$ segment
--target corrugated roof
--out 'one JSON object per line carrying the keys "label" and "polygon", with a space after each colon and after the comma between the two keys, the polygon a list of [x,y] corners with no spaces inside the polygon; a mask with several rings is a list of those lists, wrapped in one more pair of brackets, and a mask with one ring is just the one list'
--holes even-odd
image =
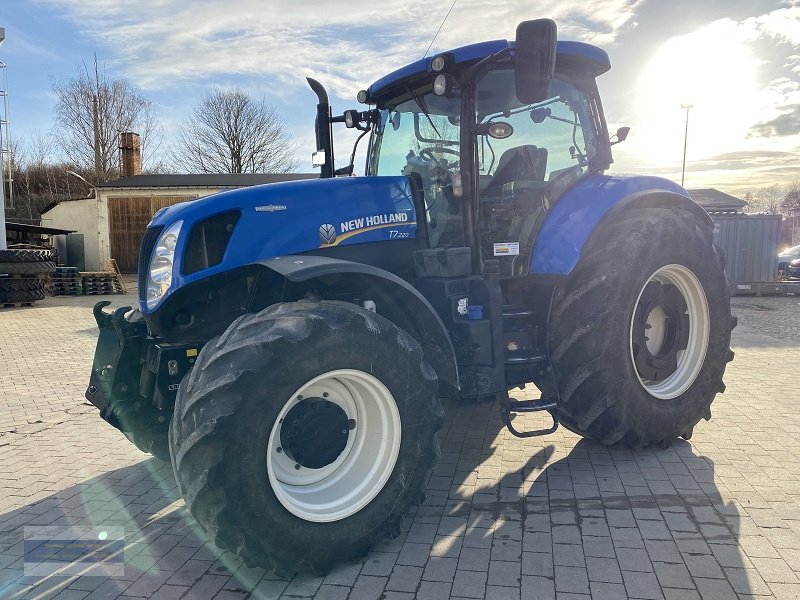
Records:
{"label": "corrugated roof", "polygon": [[231,187],[242,187],[302,179],[320,178],[318,173],[253,174],[249,173],[242,174],[146,174],[123,178],[98,184],[97,188],[147,188],[208,187],[212,188]]}
{"label": "corrugated roof", "polygon": [[49,235],[56,235],[74,233],[74,230],[69,230],[44,226],[10,222],[6,222],[6,230],[11,231],[42,234]]}
{"label": "corrugated roof", "polygon": [[701,188],[699,189],[691,189],[687,190],[693,200],[699,204],[708,211],[741,211],[747,204],[747,202],[728,194],[714,188]]}

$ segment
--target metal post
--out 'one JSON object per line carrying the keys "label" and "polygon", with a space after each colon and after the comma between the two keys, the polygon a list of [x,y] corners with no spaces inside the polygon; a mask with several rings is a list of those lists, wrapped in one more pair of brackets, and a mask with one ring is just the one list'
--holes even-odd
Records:
{"label": "metal post", "polygon": [[[3,163],[4,161],[4,153],[0,150],[0,250],[7,250],[5,218],[5,208],[6,204],[5,193],[5,171]],[[0,123],[0,149],[3,149],[3,132],[2,123]]]}
{"label": "metal post", "polygon": [[[0,151],[0,250],[5,250],[7,247],[6,238],[5,215],[5,190],[3,160],[4,153]],[[0,123],[0,149],[3,149],[3,132],[2,123]],[[5,38],[5,32],[4,28],[0,28],[0,44],[1,46]],[[1,92],[6,93],[5,88]],[[4,67],[6,66],[0,62],[0,64]]]}
{"label": "metal post", "polygon": [[689,110],[694,106],[691,104],[682,104],[681,108],[686,110],[685,129],[682,172],[681,183],[682,188],[684,186],[685,176],[686,155],[687,151],[688,132]]}

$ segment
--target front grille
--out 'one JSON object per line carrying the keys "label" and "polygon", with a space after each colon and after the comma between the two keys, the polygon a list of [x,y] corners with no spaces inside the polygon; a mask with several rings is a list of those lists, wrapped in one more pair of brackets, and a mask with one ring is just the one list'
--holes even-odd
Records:
{"label": "front grille", "polygon": [[229,211],[208,218],[195,224],[190,232],[182,266],[183,274],[188,275],[216,265],[221,262],[235,226],[242,214],[238,211]]}
{"label": "front grille", "polygon": [[141,301],[146,301],[149,266],[151,255],[155,245],[164,227],[162,226],[147,228],[143,237],[140,249],[138,271],[138,285],[139,297]]}

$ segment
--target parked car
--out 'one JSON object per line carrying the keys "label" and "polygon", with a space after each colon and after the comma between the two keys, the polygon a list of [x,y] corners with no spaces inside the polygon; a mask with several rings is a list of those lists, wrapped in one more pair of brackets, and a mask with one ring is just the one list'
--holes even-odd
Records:
{"label": "parked car", "polygon": [[785,278],[800,278],[800,245],[798,245],[787,249],[778,255],[779,269]]}

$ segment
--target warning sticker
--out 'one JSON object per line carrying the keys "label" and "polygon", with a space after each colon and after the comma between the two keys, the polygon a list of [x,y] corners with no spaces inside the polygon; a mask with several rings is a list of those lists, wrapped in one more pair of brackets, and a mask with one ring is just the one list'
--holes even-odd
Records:
{"label": "warning sticker", "polygon": [[493,245],[494,251],[494,256],[502,256],[519,255],[519,242],[505,242],[501,243],[496,243]]}

